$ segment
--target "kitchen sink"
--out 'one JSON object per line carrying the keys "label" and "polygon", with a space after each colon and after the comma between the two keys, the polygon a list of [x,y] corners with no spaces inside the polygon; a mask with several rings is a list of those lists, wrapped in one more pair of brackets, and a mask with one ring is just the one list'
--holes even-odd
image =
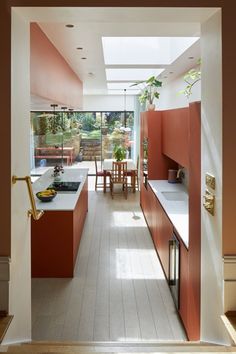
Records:
{"label": "kitchen sink", "polygon": [[171,191],[165,191],[161,192],[165,199],[171,201],[186,201],[188,200],[188,196],[187,193],[183,192]]}

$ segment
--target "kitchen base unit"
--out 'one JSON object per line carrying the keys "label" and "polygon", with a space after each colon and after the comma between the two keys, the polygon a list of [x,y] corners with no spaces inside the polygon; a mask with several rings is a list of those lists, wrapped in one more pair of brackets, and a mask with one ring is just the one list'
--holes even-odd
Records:
{"label": "kitchen base unit", "polygon": [[[31,225],[31,261],[32,277],[73,277],[74,273],[74,268],[78,251],[84,224],[88,209],[88,182],[86,176],[81,184],[81,189],[77,195],[78,199],[76,200],[75,205],[72,210],[47,210],[42,206],[44,210],[44,214],[39,221],[32,220]],[[63,196],[71,199],[72,195]],[[52,209],[53,205],[48,203]],[[59,196],[57,195],[55,199]]]}

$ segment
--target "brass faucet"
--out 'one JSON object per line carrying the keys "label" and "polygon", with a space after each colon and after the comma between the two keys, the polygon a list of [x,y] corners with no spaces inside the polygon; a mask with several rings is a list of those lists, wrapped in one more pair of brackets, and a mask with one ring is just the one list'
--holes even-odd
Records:
{"label": "brass faucet", "polygon": [[176,177],[178,178],[176,179],[180,179],[184,177],[184,168],[182,167],[178,169]]}

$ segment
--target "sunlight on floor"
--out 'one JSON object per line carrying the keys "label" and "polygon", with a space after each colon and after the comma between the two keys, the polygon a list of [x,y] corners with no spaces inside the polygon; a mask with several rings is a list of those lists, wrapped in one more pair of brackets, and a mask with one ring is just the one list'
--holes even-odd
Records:
{"label": "sunlight on floor", "polygon": [[124,211],[114,211],[112,214],[114,227],[146,227],[146,225],[142,212]]}
{"label": "sunlight on floor", "polygon": [[153,249],[116,249],[116,278],[119,279],[165,279],[163,272],[160,266],[153,266],[152,259],[156,257],[156,251]]}

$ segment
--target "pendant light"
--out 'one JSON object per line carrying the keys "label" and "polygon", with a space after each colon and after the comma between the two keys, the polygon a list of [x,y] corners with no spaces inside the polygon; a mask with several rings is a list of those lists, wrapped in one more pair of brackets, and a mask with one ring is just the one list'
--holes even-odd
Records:
{"label": "pendant light", "polygon": [[127,124],[126,109],[126,89],[124,89],[124,126],[126,129]]}
{"label": "pendant light", "polygon": [[57,106],[58,108],[58,105],[56,104],[52,104],[50,105],[53,109],[53,122],[52,131],[55,135],[56,131],[56,127],[55,129],[56,123],[56,114],[55,110]]}
{"label": "pendant light", "polygon": [[62,151],[61,158],[61,165],[63,166],[64,149],[64,132],[65,128],[64,115],[67,108],[68,107],[63,107],[65,106],[61,107],[62,111],[61,130],[62,128],[62,138],[61,147]]}

